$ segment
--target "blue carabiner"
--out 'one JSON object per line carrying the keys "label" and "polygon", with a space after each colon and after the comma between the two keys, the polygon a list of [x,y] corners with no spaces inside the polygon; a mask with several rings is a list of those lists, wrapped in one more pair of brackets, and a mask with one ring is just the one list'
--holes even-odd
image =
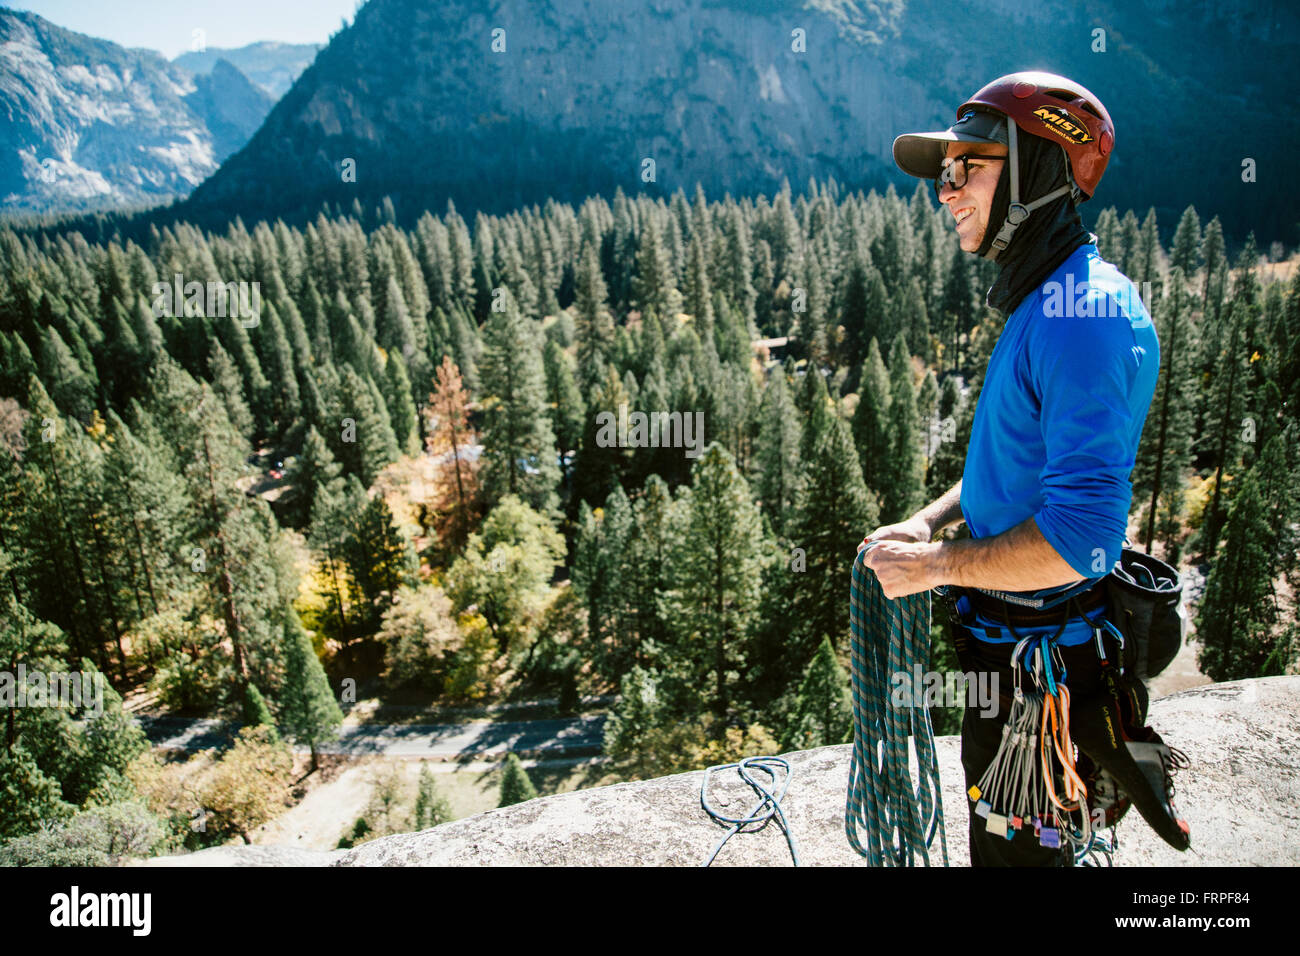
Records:
{"label": "blue carabiner", "polygon": [[1047,635],[1042,635],[1039,639],[1039,645],[1038,652],[1043,663],[1043,667],[1047,682],[1049,696],[1056,696],[1056,683],[1053,677],[1051,661]]}

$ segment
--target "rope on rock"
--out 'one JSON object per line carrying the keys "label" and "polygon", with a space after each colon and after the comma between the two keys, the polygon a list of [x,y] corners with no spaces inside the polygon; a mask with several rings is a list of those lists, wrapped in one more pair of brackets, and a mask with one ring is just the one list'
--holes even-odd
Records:
{"label": "rope on rock", "polygon": [[[851,846],[873,866],[930,865],[930,852],[936,833],[940,839],[943,866],[949,865],[941,793],[932,725],[921,689],[912,686],[914,668],[928,670],[930,643],[930,593],[923,592],[892,601],[886,598],[874,574],[862,561],[870,545],[854,561],[850,594],[852,697],[854,738],[845,817],[846,832]],[[899,707],[890,700],[896,674],[912,691]],[[914,784],[909,767],[909,738],[913,745],[918,778]]]}
{"label": "rope on rock", "polygon": [[[709,867],[730,837],[739,832],[759,832],[775,817],[785,835],[794,865],[799,867],[799,858],[794,840],[780,803],[788,787],[790,779],[790,765],[784,758],[775,756],[752,756],[735,763],[706,767],[701,787],[701,805],[713,820],[730,828],[703,866]],[[708,803],[707,790],[710,776],[713,772],[736,768],[741,777],[761,799],[745,817],[728,817],[720,813]],[[768,777],[768,786],[751,775],[751,770],[765,772]],[[778,769],[784,772],[779,793],[774,792]],[[745,826],[753,826],[754,830],[745,830]]]}

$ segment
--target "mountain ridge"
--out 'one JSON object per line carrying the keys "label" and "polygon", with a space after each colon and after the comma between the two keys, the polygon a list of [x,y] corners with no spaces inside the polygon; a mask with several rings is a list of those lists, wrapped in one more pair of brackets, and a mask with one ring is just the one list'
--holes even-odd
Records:
{"label": "mountain ridge", "polygon": [[0,151],[0,208],[7,212],[28,213],[110,209],[161,202],[187,193],[251,136],[274,103],[271,97],[230,63],[221,60],[210,73],[196,76],[145,47],[130,49],[60,27],[33,13],[0,7],[0,92],[6,107],[0,121],[5,148]]}
{"label": "mountain ridge", "polygon": [[[1220,49],[1214,66],[1232,80],[1221,84],[1181,58],[1183,49],[1211,56],[1227,28],[1178,0],[1148,3],[1144,20],[1121,4],[1094,1],[1084,9],[1056,0],[1029,7],[997,0],[974,0],[963,8],[971,24],[959,37],[944,29],[952,9],[936,0],[884,3],[865,8],[841,0],[748,4],[716,0],[658,0],[622,13],[581,0],[454,2],[429,11],[411,0],[371,0],[317,57],[248,143],[190,197],[178,214],[200,219],[233,207],[243,215],[309,219],[323,203],[376,205],[390,195],[403,221],[453,200],[458,208],[498,213],[550,199],[578,202],[587,194],[639,190],[668,197],[679,186],[688,196],[699,181],[708,195],[774,193],[782,183],[834,176],[846,188],[914,187],[893,166],[890,147],[898,132],[949,125],[957,104],[990,78],[1019,69],[1054,69],[1089,85],[1106,103],[1117,123],[1117,147],[1096,205],[1156,210],[1169,223],[1199,194],[1215,195],[1228,233],[1278,235],[1292,228],[1293,210],[1241,176],[1244,156],[1273,169],[1298,123],[1256,99],[1249,81],[1264,83],[1269,62],[1279,66],[1296,44],[1259,33],[1257,17],[1236,28],[1255,45],[1253,56]],[[1202,113],[1230,113],[1237,128],[1231,140],[1206,137]],[[342,177],[343,160],[355,160],[356,181]],[[655,160],[655,181],[642,179],[646,158]],[[1098,28],[1104,32],[1105,52],[1093,52]],[[803,29],[803,53],[793,31]]]}

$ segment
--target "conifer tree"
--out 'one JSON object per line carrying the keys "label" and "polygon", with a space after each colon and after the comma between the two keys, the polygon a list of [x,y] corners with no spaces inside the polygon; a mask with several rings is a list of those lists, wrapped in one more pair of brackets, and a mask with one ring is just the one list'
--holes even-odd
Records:
{"label": "conifer tree", "polygon": [[1157,308],[1162,366],[1138,458],[1141,463],[1134,478],[1135,487],[1150,491],[1150,501],[1144,535],[1145,548],[1150,553],[1157,528],[1157,520],[1163,498],[1166,518],[1163,523],[1167,553],[1172,555],[1173,537],[1177,530],[1183,507],[1184,469],[1189,465],[1191,436],[1189,372],[1192,366],[1190,312],[1182,268],[1175,264],[1169,276],[1169,291]]}
{"label": "conifer tree", "polygon": [[825,380],[819,371],[812,369],[807,369],[799,386],[797,403],[805,417],[800,437],[799,458],[803,462],[809,461],[817,444],[828,430],[830,421],[837,415],[837,403],[829,395]]}
{"label": "conifer tree", "polygon": [[389,415],[397,447],[402,454],[413,455],[418,451],[420,444],[419,426],[412,396],[411,383],[405,362],[400,353],[394,352],[388,355],[385,365],[383,386],[381,390]]}
{"label": "conifer tree", "polygon": [[426,760],[421,760],[420,768],[417,780],[417,795],[414,810],[414,822],[418,831],[449,822],[452,818],[452,811],[446,798],[441,794],[436,786],[435,779]]}
{"label": "conifer tree", "polygon": [[579,253],[576,277],[575,320],[575,337],[577,344],[577,376],[582,395],[589,396],[600,376],[602,367],[611,359],[614,342],[614,323],[609,311],[606,286],[596,249],[585,241]]}
{"label": "conifer tree", "polygon": [[367,488],[373,484],[380,471],[398,457],[397,443],[388,413],[381,399],[377,400],[376,391],[370,382],[361,378],[353,368],[344,365],[341,385],[340,404],[341,419],[339,423],[343,452],[341,461],[347,473],[358,476]]}
{"label": "conifer tree", "polygon": [[352,636],[348,618],[347,573],[345,558],[345,544],[349,531],[349,518],[343,480],[336,478],[317,487],[313,499],[308,540],[312,549],[322,557],[335,613],[338,621],[338,638],[346,645]]}
{"label": "conifer tree", "polygon": [[549,341],[544,351],[543,361],[547,393],[547,402],[558,447],[564,452],[575,452],[581,442],[585,404],[577,388],[571,360],[557,342]]}
{"label": "conifer tree", "polygon": [[694,318],[698,328],[711,330],[713,321],[712,306],[712,292],[705,246],[700,234],[692,234],[687,263],[686,280],[686,287],[684,291],[684,307]]}
{"label": "conifer tree", "polygon": [[766,555],[761,536],[758,513],[744,479],[739,475],[729,454],[717,443],[711,444],[694,466],[687,510],[686,528],[674,566],[679,571],[682,606],[677,619],[678,647],[690,656],[700,680],[696,685],[701,705],[715,714],[715,733],[720,736],[736,703],[735,688],[747,657],[758,613],[761,594],[761,571]]}
{"label": "conifer tree", "polygon": [[411,543],[397,526],[391,510],[383,494],[375,494],[353,518],[351,531],[342,548],[348,571],[348,577],[356,589],[360,601],[369,611],[371,624],[376,626],[385,607],[391,605],[400,587],[413,581],[417,568],[417,560]]}
{"label": "conifer tree", "polygon": [[[587,413],[584,418],[582,444],[575,470],[575,496],[589,502],[601,502],[621,481],[631,459],[630,451],[609,440],[608,428],[603,425],[605,413],[614,417],[616,423],[620,405],[632,403],[615,368],[607,366],[595,390],[588,395]],[[675,396],[672,404],[677,408],[692,408],[689,400]],[[602,416],[602,423],[598,423],[597,418]]]}
{"label": "conifer tree", "polygon": [[319,744],[335,737],[344,717],[331,691],[319,659],[294,609],[290,606],[285,613],[283,634],[285,663],[284,687],[281,699],[281,721],[292,741],[310,747],[313,771],[318,769]]}
{"label": "conifer tree", "polygon": [[307,528],[311,522],[316,495],[320,488],[334,484],[341,475],[341,467],[335,459],[327,444],[314,426],[309,426],[302,451],[297,457],[291,472],[294,494],[288,514],[290,525],[297,528]]}
{"label": "conifer tree", "polygon": [[932,354],[930,339],[930,324],[923,293],[919,282],[914,277],[908,284],[899,309],[899,324],[902,332],[906,335],[910,352],[924,360],[928,360]]}
{"label": "conifer tree", "polygon": [[[620,625],[627,629],[632,646],[633,667],[649,662],[670,643],[674,576],[670,561],[680,546],[681,510],[672,499],[666,484],[658,475],[651,475],[634,507],[634,513],[623,547],[616,552],[622,559],[618,572],[618,585],[625,593],[625,613]],[[616,513],[605,529],[611,537],[621,534]]]}
{"label": "conifer tree", "polygon": [[245,725],[252,726],[266,725],[274,730],[274,723],[269,709],[263,696],[255,684],[250,681],[245,687],[244,694],[242,719]]}
{"label": "conifer tree", "polygon": [[1189,205],[1182,215],[1174,235],[1170,258],[1170,269],[1179,268],[1186,277],[1194,276],[1199,266],[1201,239],[1199,218],[1193,205]]}
{"label": "conifer tree", "polygon": [[87,533],[77,491],[87,476],[82,444],[74,439],[79,427],[73,419],[64,419],[38,379],[30,378],[26,405],[31,414],[25,422],[23,444],[27,450],[21,475],[19,500],[24,502],[14,546],[17,553],[31,555],[26,562],[30,609],[40,618],[57,624],[70,638],[73,653],[94,658],[102,671],[108,669],[100,594],[94,593],[90,558],[86,550]]}
{"label": "conifer tree", "polygon": [[785,606],[792,611],[785,659],[787,666],[801,669],[812,656],[818,640],[828,635],[836,646],[844,646],[848,636],[848,606],[838,598],[850,574],[855,556],[852,545],[876,526],[880,518],[879,505],[863,481],[847,424],[839,418],[832,418],[806,458],[800,487],[786,532],[792,549],[787,569],[783,571]]}
{"label": "conifer tree", "polygon": [[1197,618],[1197,637],[1201,647],[1197,664],[1213,681],[1220,682],[1260,676],[1274,649],[1275,597],[1270,573],[1269,544],[1276,532],[1266,525],[1266,508],[1260,496],[1255,475],[1248,472],[1232,505],[1225,531],[1224,547],[1214,559]]}
{"label": "conifer tree", "polygon": [[485,407],[483,443],[483,486],[489,502],[496,502],[508,494],[517,495],[534,507],[548,512],[556,506],[559,466],[554,434],[546,410],[545,379],[537,337],[531,323],[522,317],[508,293],[504,311],[492,313],[485,329],[485,349],[482,366]]}
{"label": "conifer tree", "polygon": [[847,742],[852,739],[852,710],[847,676],[837,660],[830,639],[823,637],[815,655],[808,666],[798,693],[797,706],[781,746],[782,751],[808,749]]}
{"label": "conifer tree", "polygon": [[822,268],[816,255],[810,251],[805,257],[806,265],[805,283],[806,311],[799,314],[797,330],[793,330],[796,337],[803,340],[808,356],[808,365],[818,369],[827,363],[833,352],[828,341],[827,308],[826,304],[827,294]]}
{"label": "conifer tree", "polygon": [[266,302],[263,307],[260,324],[257,330],[261,347],[261,365],[270,383],[272,417],[280,429],[286,429],[300,412],[300,398],[292,354],[274,303]]}
{"label": "conifer tree", "polygon": [[1128,274],[1140,287],[1149,282],[1156,298],[1161,294],[1162,285],[1160,273],[1160,262],[1163,252],[1160,242],[1155,208],[1151,207],[1143,221],[1136,260],[1134,264],[1135,272]]}
{"label": "conifer tree", "polygon": [[855,366],[864,358],[868,342],[877,333],[873,325],[879,318],[878,313],[871,311],[877,303],[871,301],[869,290],[872,284],[872,273],[860,256],[854,256],[849,265],[839,311],[844,332],[844,363],[850,367]]}
{"label": "conifer tree", "polygon": [[881,519],[883,523],[892,523],[910,516],[922,503],[924,471],[921,446],[920,426],[912,377],[912,365],[904,336],[900,333],[894,342],[890,359],[890,397],[887,432],[888,440],[884,487],[881,491]]}
{"label": "conifer tree", "polygon": [[51,327],[46,329],[43,337],[40,358],[41,375],[51,397],[62,411],[86,423],[97,404],[96,385],[56,329]]}
{"label": "conifer tree", "polygon": [[616,486],[600,509],[593,511],[582,501],[579,506],[577,535],[574,548],[573,585],[588,610],[588,631],[593,666],[599,674],[614,682],[621,678],[624,660],[618,629],[621,614],[625,618],[628,586],[622,577],[632,564],[628,559],[633,523],[631,507],[620,486]]}
{"label": "conifer tree", "polygon": [[720,242],[714,248],[716,255],[716,291],[721,291],[738,311],[747,337],[756,337],[755,315],[756,291],[753,285],[753,237],[744,213],[739,204],[732,201],[724,204],[725,230]]}
{"label": "conifer tree", "polygon": [[941,302],[940,338],[945,345],[945,356],[947,367],[954,372],[961,367],[961,340],[973,328],[975,317],[974,290],[966,253],[955,246],[944,286]]}
{"label": "conifer tree", "polygon": [[955,376],[948,376],[941,394],[938,444],[932,458],[928,474],[927,495],[932,499],[941,495],[955,484],[962,476],[981,383],[979,379],[974,380],[966,397],[962,400]]}
{"label": "conifer tree", "polygon": [[499,807],[504,807],[534,799],[538,796],[536,789],[525,769],[516,754],[511,751],[505,762],[500,788]]}
{"label": "conifer tree", "polygon": [[636,271],[632,281],[632,293],[635,304],[643,314],[651,312],[660,317],[668,316],[670,297],[675,285],[671,268],[671,261],[663,245],[656,215],[646,217],[636,256]]}
{"label": "conifer tree", "polygon": [[1210,451],[1214,465],[1214,487],[1201,530],[1202,552],[1211,559],[1216,552],[1226,510],[1222,504],[1222,488],[1226,474],[1231,474],[1240,458],[1240,439],[1244,407],[1241,387],[1247,356],[1243,355],[1244,326],[1253,321],[1253,306],[1235,298],[1228,308],[1226,346],[1219,356],[1207,394],[1205,439],[1211,444]]}
{"label": "conifer tree", "polygon": [[1212,288],[1217,281],[1226,259],[1223,231],[1217,215],[1206,225],[1199,255],[1203,264],[1203,276],[1201,298],[1207,316],[1212,316],[1217,322],[1222,294],[1222,284],[1218,284],[1219,296],[1212,295]]}
{"label": "conifer tree", "polygon": [[868,347],[867,356],[859,383],[859,398],[852,422],[852,430],[863,476],[867,486],[878,494],[884,491],[888,480],[888,457],[890,452],[889,417],[891,394],[889,374],[881,357],[877,341],[873,338]]}
{"label": "conifer tree", "polygon": [[798,477],[798,452],[800,433],[797,411],[791,398],[784,370],[779,366],[774,368],[764,393],[759,415],[761,423],[756,452],[757,489],[765,514],[769,516],[774,530],[780,532],[794,500]]}
{"label": "conifer tree", "polygon": [[222,400],[231,423],[244,439],[251,440],[255,433],[255,423],[251,411],[243,393],[243,384],[238,369],[230,355],[221,345],[219,341],[213,341],[209,361],[209,375],[213,389]]}
{"label": "conifer tree", "polygon": [[235,484],[243,472],[247,448],[231,426],[222,406],[206,385],[200,385],[169,361],[162,361],[152,378],[148,406],[159,428],[169,436],[176,461],[186,485],[195,518],[191,540],[184,549],[192,571],[206,586],[215,616],[224,623],[224,639],[230,643],[235,682],[233,699],[239,701],[249,673],[249,654],[274,660],[275,644],[271,632],[278,628],[282,606],[277,581],[288,571],[276,561],[270,541],[275,525],[264,502],[246,497]]}

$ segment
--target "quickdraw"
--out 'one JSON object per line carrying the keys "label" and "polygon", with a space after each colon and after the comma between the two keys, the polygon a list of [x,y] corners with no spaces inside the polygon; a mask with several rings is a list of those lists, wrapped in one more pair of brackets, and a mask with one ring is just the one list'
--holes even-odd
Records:
{"label": "quickdraw", "polygon": [[1070,692],[1066,682],[1068,676],[1052,634],[1023,637],[1015,647],[1010,661],[1014,677],[1012,700],[999,747],[978,783],[967,791],[976,815],[984,819],[987,832],[1012,841],[1020,830],[1031,826],[1039,845],[1053,849],[1069,847],[1077,860],[1096,861],[1100,854],[1109,864],[1115,841],[1095,832],[1084,780],[1076,765],[1076,748],[1070,733]]}

